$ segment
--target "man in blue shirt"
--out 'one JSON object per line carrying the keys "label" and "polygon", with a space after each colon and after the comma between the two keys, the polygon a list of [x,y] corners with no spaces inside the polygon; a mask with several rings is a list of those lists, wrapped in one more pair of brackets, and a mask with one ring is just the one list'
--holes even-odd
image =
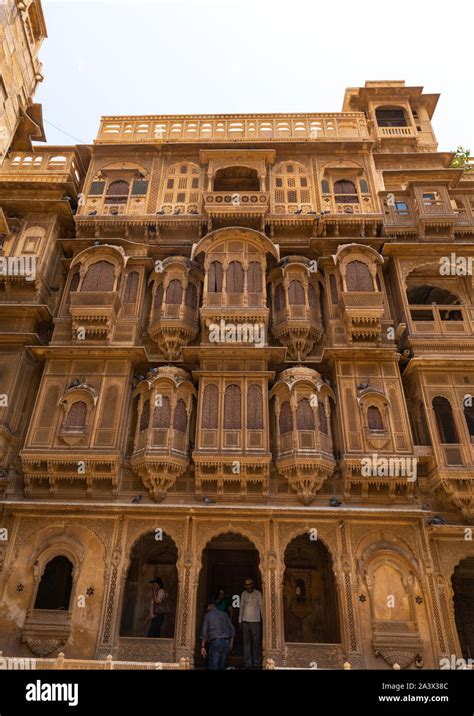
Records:
{"label": "man in blue shirt", "polygon": [[[227,654],[232,650],[235,633],[235,630],[227,613],[216,609],[216,599],[210,598],[207,604],[207,612],[204,618],[201,633],[201,654],[204,659],[209,657],[208,666],[208,670],[224,670],[226,661]],[[209,643],[208,653],[205,647],[206,643]]]}

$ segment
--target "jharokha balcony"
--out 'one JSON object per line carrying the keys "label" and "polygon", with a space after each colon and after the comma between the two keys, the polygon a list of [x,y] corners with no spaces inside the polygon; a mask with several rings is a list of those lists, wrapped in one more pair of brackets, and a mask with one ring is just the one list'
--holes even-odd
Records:
{"label": "jharokha balcony", "polygon": [[280,475],[288,480],[290,487],[297,493],[300,500],[305,504],[311,503],[327,478],[331,477],[336,465],[334,458],[330,419],[331,401],[334,406],[335,398],[333,391],[323,380],[320,374],[309,368],[297,367],[285,370],[280,375],[271,395],[275,400],[276,430],[276,466]]}
{"label": "jharokha balcony", "polygon": [[83,161],[87,161],[85,154],[81,158],[81,151],[59,146],[38,149],[37,151],[26,152],[24,151],[12,152],[10,156],[6,158],[0,170],[0,184],[6,182],[18,185],[25,183],[31,185],[32,182],[46,185],[50,187],[55,184],[66,186],[68,191],[72,196],[76,196],[83,181],[85,172]]}
{"label": "jharokha balcony", "polygon": [[292,256],[284,258],[270,274],[273,297],[272,334],[275,338],[287,347],[290,360],[303,360],[320,340],[323,335],[322,317],[320,303],[320,290],[316,273],[309,273],[310,264],[309,260],[298,256]]}
{"label": "jharokha balcony", "polygon": [[152,341],[157,344],[160,350],[168,360],[174,360],[180,358],[181,348],[195,339],[199,329],[199,313],[198,309],[202,285],[203,275],[197,264],[183,257],[167,257],[163,264],[163,272],[154,272],[150,279],[153,296],[148,333]]}
{"label": "jharokha balcony", "polygon": [[132,468],[142,479],[145,486],[154,500],[162,501],[169,489],[173,487],[180,476],[184,474],[189,464],[189,444],[190,417],[192,413],[193,401],[196,397],[196,391],[188,374],[184,370],[170,366],[155,369],[137,387],[134,400],[134,406],[138,412],[134,433],[134,441],[131,462]]}
{"label": "jharokha balcony", "polygon": [[[94,291],[90,292],[71,292],[69,312],[72,319],[72,335],[81,340],[88,339],[103,339],[109,337],[121,307],[121,301],[118,293],[114,291],[109,292]],[[80,335],[82,331],[86,332],[84,336]]]}

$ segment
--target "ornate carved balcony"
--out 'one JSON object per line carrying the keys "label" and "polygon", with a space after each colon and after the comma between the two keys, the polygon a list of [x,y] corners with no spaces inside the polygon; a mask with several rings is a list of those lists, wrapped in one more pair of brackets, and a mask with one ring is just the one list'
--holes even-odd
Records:
{"label": "ornate carved balcony", "polygon": [[380,292],[344,292],[342,295],[342,300],[348,335],[350,341],[379,341],[381,336],[381,320],[384,314],[383,301],[383,294]]}
{"label": "ornate carved balcony", "polygon": [[86,458],[84,448],[79,447],[75,449],[71,448],[61,451],[30,447],[21,451],[21,458],[25,483],[25,496],[31,496],[33,488],[46,485],[51,495],[56,495],[62,483],[71,484],[78,490],[85,489],[87,495],[91,496],[94,491],[94,485],[105,482],[110,484],[112,495],[117,495],[122,474],[122,461],[117,452],[112,451],[106,454],[89,450]]}
{"label": "ornate carved balcony", "polygon": [[5,182],[17,184],[32,183],[51,186],[53,184],[67,185],[70,192],[77,195],[84,176],[84,170],[79,152],[66,147],[49,147],[44,149],[39,147],[34,151],[28,152],[22,151],[12,152],[10,156],[6,158],[0,170],[0,184]]}
{"label": "ornate carved balcony", "polygon": [[163,263],[163,272],[153,274],[149,282],[153,284],[153,299],[148,332],[152,341],[157,343],[162,353],[171,361],[180,358],[181,348],[195,339],[199,329],[199,307],[201,289],[202,273],[197,264],[182,257],[169,257]]}
{"label": "ornate carved balcony", "polygon": [[72,319],[72,334],[77,341],[81,335],[81,330],[85,330],[85,339],[100,339],[109,338],[116,319],[121,307],[121,301],[118,293],[114,291],[106,292],[71,292],[69,312]]}
{"label": "ornate carved balcony", "polygon": [[189,443],[190,417],[192,410],[192,402],[196,392],[189,375],[186,371],[173,367],[162,367],[150,373],[147,380],[140,382],[135,394],[138,399],[138,416],[131,464],[133,468],[142,479],[151,496],[158,502],[164,499],[168,491],[176,482],[177,478],[184,474],[189,464]]}
{"label": "ornate carved balcony", "polygon": [[310,352],[315,344],[319,342],[323,334],[319,297],[319,287],[316,274],[309,274],[312,278],[308,279],[308,273],[310,266],[309,260],[304,257],[292,256],[286,258],[270,274],[273,290],[272,335],[286,346],[291,360],[303,360]]}
{"label": "ornate carved balcony", "polygon": [[317,372],[309,368],[297,367],[285,370],[280,375],[271,395],[275,400],[275,410],[277,430],[277,449],[276,466],[279,474],[286,478],[293,489],[304,504],[311,503],[327,478],[331,476],[336,465],[334,457],[330,421],[330,400],[335,401],[334,393]]}

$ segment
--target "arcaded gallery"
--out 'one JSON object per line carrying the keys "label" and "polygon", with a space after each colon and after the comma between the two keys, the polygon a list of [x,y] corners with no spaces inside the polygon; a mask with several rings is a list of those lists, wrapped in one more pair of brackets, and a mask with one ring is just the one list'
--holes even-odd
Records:
{"label": "arcaded gallery", "polygon": [[[57,146],[31,144],[41,133],[39,113],[17,121],[0,169],[0,408],[1,567],[0,650],[5,655],[86,661],[106,659],[206,668],[199,652],[199,632],[208,596],[223,588],[232,604],[250,577],[263,595],[263,664],[341,669],[439,668],[441,658],[474,658],[474,293],[471,265],[474,254],[474,170],[453,164],[453,153],[438,152],[432,121],[438,97],[401,82],[381,81],[346,90],[341,112],[311,114],[103,117],[93,145]],[[159,638],[147,637],[151,579],[163,580],[170,604]],[[242,641],[238,633],[230,664],[242,666]],[[29,24],[41,35],[40,16]],[[237,627],[238,609],[229,610]]]}

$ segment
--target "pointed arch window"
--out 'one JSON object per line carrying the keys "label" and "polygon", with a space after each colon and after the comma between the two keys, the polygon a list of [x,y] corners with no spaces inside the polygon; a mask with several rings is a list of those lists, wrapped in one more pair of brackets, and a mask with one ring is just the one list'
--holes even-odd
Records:
{"label": "pointed arch window", "polygon": [[223,276],[223,272],[222,265],[219,261],[214,261],[209,265],[208,276],[208,292],[213,293],[220,293],[222,290]]}
{"label": "pointed arch window", "polygon": [[374,287],[371,273],[366,263],[356,260],[349,263],[346,270],[346,283],[347,291],[356,292],[374,292]]}
{"label": "pointed arch window", "polygon": [[237,430],[241,429],[241,391],[239,386],[235,385],[230,385],[225,389],[224,402],[224,429],[229,430]]}
{"label": "pointed arch window", "polygon": [[218,428],[218,414],[219,394],[217,386],[214,384],[207,384],[204,390],[202,402],[202,425],[203,429],[214,430]]}
{"label": "pointed arch window", "polygon": [[163,283],[160,283],[157,288],[156,290],[154,304],[154,308],[157,309],[161,308],[163,300],[164,288]]}
{"label": "pointed arch window", "polygon": [[116,180],[118,181],[111,182],[107,190],[105,201],[106,204],[126,204],[128,199],[129,191],[130,188],[128,182],[121,180]]}
{"label": "pointed arch window", "polygon": [[193,309],[197,307],[197,291],[196,287],[194,283],[188,283],[185,294],[185,305],[188,307]]}
{"label": "pointed arch window", "polygon": [[458,444],[459,440],[454,420],[451,404],[445,397],[438,396],[433,399],[432,404],[435,415],[440,441],[443,444]]}
{"label": "pointed arch window", "polygon": [[344,180],[339,180],[334,183],[334,195],[336,203],[358,203],[359,200],[357,190],[355,185],[352,181]]}
{"label": "pointed arch window", "polygon": [[137,299],[138,292],[139,278],[139,273],[134,271],[127,276],[124,293],[124,300],[123,298],[125,304],[135,304]]}
{"label": "pointed arch window", "polygon": [[263,430],[263,405],[262,390],[259,385],[254,384],[249,386],[247,396],[247,429],[254,430]]}
{"label": "pointed arch window", "polygon": [[114,266],[108,262],[104,261],[98,261],[90,266],[82,284],[81,292],[90,292],[113,291],[115,282],[115,275]]}
{"label": "pointed arch window", "polygon": [[286,303],[286,299],[285,292],[283,284],[279,283],[275,290],[275,295],[274,302],[276,311],[279,311],[285,308]]}
{"label": "pointed arch window", "polygon": [[173,425],[174,429],[182,433],[186,433],[187,427],[187,413],[186,406],[184,400],[179,399],[176,405],[174,415]]}
{"label": "pointed arch window", "polygon": [[309,401],[307,398],[302,398],[298,403],[296,413],[296,420],[297,430],[308,431],[315,429],[314,418],[314,414]]}
{"label": "pointed arch window", "polygon": [[281,435],[286,434],[292,432],[293,428],[293,416],[290,405],[289,401],[284,401],[281,406],[279,420],[279,430]]}
{"label": "pointed arch window", "polygon": [[236,261],[232,261],[229,265],[227,270],[226,279],[226,289],[227,293],[242,293],[244,286],[244,274],[241,262]]}
{"label": "pointed arch window", "polygon": [[369,430],[380,431],[384,430],[383,419],[380,411],[377,406],[369,406],[367,412],[367,416],[368,426]]}
{"label": "pointed arch window", "polygon": [[144,403],[140,420],[140,431],[147,430],[149,426],[150,416],[150,401],[146,400]]}
{"label": "pointed arch window", "polygon": [[75,401],[70,407],[64,424],[64,428],[72,430],[82,430],[86,428],[87,408],[86,403],[82,401]]}
{"label": "pointed arch window", "polygon": [[181,282],[177,279],[172,279],[167,287],[166,298],[166,303],[169,305],[180,305],[182,302],[182,297],[183,291]]}
{"label": "pointed arch window", "polygon": [[304,288],[302,284],[299,280],[292,280],[289,285],[288,294],[289,305],[305,305],[305,295]]}
{"label": "pointed arch window", "polygon": [[152,427],[156,429],[166,429],[170,427],[170,401],[168,396],[161,396],[161,405],[157,404],[154,409]]}

